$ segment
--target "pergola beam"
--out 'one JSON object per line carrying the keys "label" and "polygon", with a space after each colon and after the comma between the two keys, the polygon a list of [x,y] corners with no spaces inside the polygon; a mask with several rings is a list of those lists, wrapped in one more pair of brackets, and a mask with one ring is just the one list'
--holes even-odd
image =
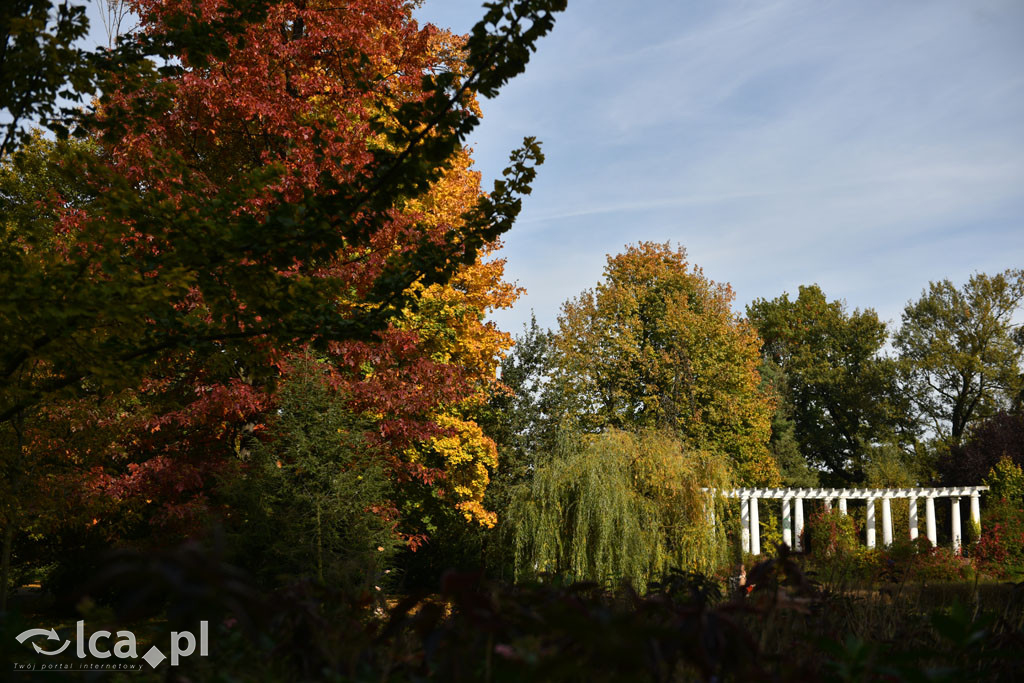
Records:
{"label": "pergola beam", "polygon": [[739,498],[744,495],[768,499],[852,499],[942,497],[965,497],[988,490],[988,486],[970,486],[966,487],[904,488],[884,488],[880,489],[864,488],[837,489],[833,488],[750,488],[723,490],[714,490],[715,493],[728,498]]}

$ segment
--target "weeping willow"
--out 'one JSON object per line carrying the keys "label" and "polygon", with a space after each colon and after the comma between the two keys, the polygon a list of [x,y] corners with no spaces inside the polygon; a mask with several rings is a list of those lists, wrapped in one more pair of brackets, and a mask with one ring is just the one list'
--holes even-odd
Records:
{"label": "weeping willow", "polygon": [[506,516],[515,555],[516,579],[531,578],[548,571],[572,580],[589,580],[604,583],[625,580],[640,588],[672,567],[709,570],[727,560],[727,547],[721,525],[713,522],[724,518],[724,500],[708,495],[702,488],[722,490],[730,486],[730,469],[725,458],[685,450],[677,439],[652,431],[635,434],[614,430],[578,439],[563,437],[556,448],[539,463],[532,479],[513,490]]}

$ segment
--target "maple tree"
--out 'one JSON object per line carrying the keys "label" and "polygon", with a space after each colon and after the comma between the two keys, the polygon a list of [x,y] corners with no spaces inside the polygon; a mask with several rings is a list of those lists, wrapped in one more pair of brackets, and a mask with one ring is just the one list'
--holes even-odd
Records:
{"label": "maple tree", "polygon": [[[347,391],[354,410],[375,418],[377,438],[386,443],[396,477],[429,486],[450,477],[449,497],[467,517],[486,523],[491,519],[480,504],[494,447],[464,413],[493,375],[493,358],[508,339],[481,319],[490,305],[507,305],[516,291],[500,282],[501,263],[478,258],[510,227],[542,157],[534,139],[527,139],[489,195],[481,192],[461,143],[478,121],[477,95],[490,96],[524,68],[536,41],[549,31],[564,1],[494,2],[466,40],[415,22],[405,1],[328,3],[214,1],[133,3],[142,25],[105,61],[133,67],[103,72],[103,96],[83,124],[99,148],[72,149],[48,167],[52,176],[84,183],[87,199],[76,203],[56,191],[47,194],[50,205],[30,220],[13,220],[5,197],[2,249],[0,424],[19,433],[53,408],[89,394],[106,401],[125,426],[116,447],[123,461],[94,470],[88,486],[98,494],[143,506],[158,498],[167,522],[201,519],[208,480],[216,477],[226,452],[241,455],[273,404],[274,381],[288,370],[290,354],[307,348],[332,359],[334,389]],[[102,407],[84,420],[83,428],[109,420]],[[31,459],[21,440],[10,462]],[[16,149],[9,163],[22,163],[34,150]],[[162,66],[135,56],[170,57]]]}
{"label": "maple tree", "polygon": [[[229,345],[258,356],[248,364],[258,368],[262,349],[247,340],[266,335],[284,344],[301,337],[323,348],[333,339],[366,338],[402,311],[414,282],[442,283],[511,225],[542,157],[532,138],[514,154],[506,176],[464,210],[459,225],[426,226],[405,208],[443,175],[478,119],[473,99],[477,93],[490,96],[524,67],[534,43],[549,30],[563,2],[495,3],[474,29],[461,57],[442,48],[436,28],[416,26],[406,2],[334,5],[273,3],[262,21],[236,23],[201,50],[202,39],[240,12],[233,3],[137,3],[142,29],[131,41],[176,47],[179,64],[109,74],[97,114],[88,121],[89,130],[112,147],[108,157],[80,156],[69,166],[100,189],[88,212],[67,212],[59,229],[75,236],[74,248],[56,256],[26,251],[17,232],[5,238],[15,248],[3,250],[5,343],[0,368],[0,421],[6,421],[42,402],[78,390],[82,382],[131,384],[162,351],[181,347],[215,353]],[[28,381],[26,367],[47,366],[46,380]]]}
{"label": "maple tree", "polygon": [[[502,281],[503,261],[492,259],[462,266],[447,285],[415,286],[416,295],[401,316],[373,339],[334,342],[323,355],[324,383],[372,427],[365,437],[405,488],[397,493],[429,503],[416,514],[437,516],[439,505],[456,509],[467,520],[491,526],[495,515],[482,507],[484,493],[497,456],[494,445],[472,420],[473,409],[483,401],[494,377],[500,351],[509,345],[509,337],[483,318],[492,307],[512,304],[519,290]],[[130,420],[122,416],[120,422],[132,425],[121,444],[122,462],[113,461],[89,478],[87,486],[99,500],[120,500],[124,512],[132,511],[169,532],[193,529],[218,508],[216,486],[235,471],[235,463],[246,458],[253,438],[276,440],[281,436],[267,429],[279,405],[274,385],[245,373],[245,366],[228,352],[206,356],[188,350],[165,357],[173,375],[151,372],[143,386],[132,391],[136,406]],[[459,197],[452,205],[463,204],[478,192],[478,174],[469,170],[468,156],[436,185],[437,197]],[[276,373],[287,380],[300,356],[285,353],[273,366]],[[416,520],[402,529],[414,546],[426,537]],[[430,220],[444,220],[446,211],[434,205]]]}
{"label": "maple tree", "polygon": [[[354,411],[374,417],[376,437],[399,479],[415,481],[441,491],[469,519],[493,525],[493,515],[481,506],[488,475],[496,460],[495,446],[463,412],[482,397],[488,381],[493,381],[498,352],[509,344],[507,336],[482,319],[491,307],[510,305],[518,291],[501,281],[502,261],[477,259],[456,266],[448,283],[431,282],[426,276],[413,281],[402,294],[403,308],[393,313],[387,326],[368,338],[331,340],[322,351],[332,364],[329,379],[334,389],[346,395]],[[265,385],[258,368],[227,350],[214,357],[216,368],[205,355],[197,355],[198,365],[179,359],[171,391],[179,395],[169,403],[185,407],[154,415],[146,428],[173,435],[157,444],[147,437],[139,453],[174,453],[175,470],[180,472],[192,453],[202,465],[183,496],[205,510],[201,492],[217,459],[208,457],[211,447],[239,451],[240,443],[274,403],[271,385]],[[401,213],[391,212],[389,225],[362,247],[348,245],[333,258],[318,263],[319,276],[344,281],[347,291],[335,293],[335,304],[351,315],[369,306],[369,293],[391,258],[400,258],[426,234],[436,240],[465,227],[466,217],[480,201],[479,174],[471,171],[468,154],[460,150],[428,191],[407,201]],[[203,171],[203,178],[225,178],[246,161],[248,137],[230,128],[251,122],[250,109],[266,107],[266,92],[208,83],[186,83],[183,105],[174,111],[170,121],[149,128],[141,138],[141,153],[129,141],[126,155],[148,154],[149,145],[174,146],[195,155],[193,165]],[[270,145],[257,156],[278,155],[286,164],[299,163],[303,173],[289,177],[291,183],[315,182],[324,175],[344,172],[331,157],[316,159],[320,149],[307,143],[278,147]],[[403,66],[401,72],[423,70],[423,64],[442,59],[453,69],[461,68],[458,40],[434,30],[416,41],[404,36],[402,57],[411,59],[418,44],[422,61]],[[333,126],[342,102],[318,103],[314,111],[325,113],[338,145],[354,154],[373,150],[374,140],[368,129],[344,130]],[[152,484],[135,471],[105,483],[103,491],[136,496]],[[287,125],[298,126],[299,139],[312,141],[321,135],[303,137],[310,113],[304,110],[268,124],[280,135]],[[279,345],[267,345],[279,358],[274,371],[289,373],[289,359]],[[184,124],[176,121],[181,111],[191,112],[200,120]],[[228,111],[217,124],[203,118],[222,109]],[[329,93],[346,89],[337,82],[317,87]],[[183,130],[203,130],[204,140],[181,134]],[[164,455],[147,459],[140,469],[160,464]],[[208,315],[204,302],[198,299],[194,309]],[[217,154],[197,152],[207,145],[217,148]],[[161,400],[150,395],[144,403],[158,406]],[[223,139],[208,136],[211,130],[222,130]],[[211,192],[226,181],[208,181]],[[374,35],[373,27],[362,27],[360,34]],[[202,106],[189,104],[191,91]],[[281,97],[291,99],[286,82]],[[190,402],[185,396],[195,389],[197,396]],[[140,486],[120,489],[135,480]],[[207,77],[218,82],[222,72]],[[255,136],[266,144],[266,134]]]}
{"label": "maple tree", "polygon": [[684,248],[646,242],[628,247],[625,253],[608,258],[604,281],[564,305],[554,343],[554,382],[564,400],[561,415],[576,416],[582,430],[665,428],[679,435],[689,448],[730,455],[744,483],[776,484],[779,472],[767,449],[773,405],[770,396],[762,390],[758,370],[760,341],[755,331],[731,311],[732,291],[728,285],[714,283],[687,262]]}

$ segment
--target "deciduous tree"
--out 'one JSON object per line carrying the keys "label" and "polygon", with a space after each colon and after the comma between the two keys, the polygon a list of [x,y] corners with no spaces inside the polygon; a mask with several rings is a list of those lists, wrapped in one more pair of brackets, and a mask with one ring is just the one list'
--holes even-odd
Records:
{"label": "deciduous tree", "polygon": [[[50,164],[52,175],[84,182],[89,200],[79,207],[52,191],[28,223],[5,200],[0,259],[0,426],[8,431],[66,401],[130,392],[137,400],[130,472],[102,473],[96,484],[139,498],[163,482],[183,506],[202,498],[203,474],[185,465],[211,443],[237,448],[259,423],[257,416],[273,404],[272,389],[290,353],[308,348],[332,356],[358,410],[376,416],[379,436],[396,447],[461,433],[474,462],[469,483],[455,483],[455,456],[426,467],[394,455],[395,473],[428,484],[450,474],[467,514],[487,518],[478,504],[486,481],[477,465],[492,451],[467,422],[453,423],[467,396],[481,395],[494,363],[482,359],[505,342],[499,332],[482,322],[486,307],[512,295],[500,282],[500,263],[478,258],[510,227],[542,157],[534,139],[527,139],[489,195],[479,191],[478,178],[462,191],[469,162],[461,143],[478,122],[477,95],[491,96],[523,69],[537,40],[549,31],[565,0],[493,3],[465,41],[414,21],[405,1],[331,3],[211,1],[201,3],[141,0],[134,5],[142,28],[92,64],[103,88],[97,107],[77,123],[99,146]],[[435,323],[453,306],[464,308],[447,351],[421,322],[430,301],[439,302]],[[53,87],[25,90],[38,115],[57,111],[53,93],[69,79],[56,73]],[[454,201],[444,198],[446,177],[459,194]],[[69,81],[86,92],[94,82]],[[25,35],[43,35],[46,26],[31,28]],[[145,56],[165,58],[160,67]]]}
{"label": "deciduous tree", "polygon": [[785,384],[780,393],[788,403],[800,452],[812,466],[825,472],[835,481],[861,482],[866,459],[871,445],[896,438],[898,417],[895,365],[880,354],[888,336],[885,325],[871,309],[849,313],[842,301],[828,301],[818,285],[800,286],[798,296],[792,301],[787,293],[772,300],[758,299],[747,307],[747,316],[764,340],[763,356],[784,374]]}
{"label": "deciduous tree", "polygon": [[1021,367],[1022,349],[1014,335],[1019,326],[1014,320],[1024,297],[1024,270],[1012,269],[993,276],[977,273],[958,289],[949,279],[931,283],[920,299],[908,303],[902,317],[902,325],[895,338],[907,386],[919,417],[934,434],[955,444],[960,443],[971,424],[1002,409],[1009,409],[1021,391]]}
{"label": "deciduous tree", "polygon": [[767,449],[773,407],[771,397],[763,390],[758,370],[760,341],[754,329],[731,312],[733,293],[729,286],[712,282],[686,260],[685,250],[664,244],[641,243],[608,260],[603,281],[564,305],[555,341],[554,380],[564,401],[561,412],[589,432],[611,428],[630,430],[661,428],[677,433],[689,448],[731,456],[742,481],[751,484],[778,484],[778,470]]}
{"label": "deciduous tree", "polygon": [[556,448],[539,459],[533,477],[513,489],[508,513],[511,518],[510,538],[518,576],[533,577],[544,571],[579,580],[606,582],[630,581],[640,589],[672,567],[694,567],[708,570],[724,563],[727,549],[722,525],[713,526],[709,503],[717,509],[720,520],[724,501],[709,499],[702,487],[728,488],[732,484],[731,467],[726,456],[687,451],[680,440],[648,428],[634,435],[613,428],[601,434],[588,435],[579,440],[565,435],[558,439]]}
{"label": "deciduous tree", "polygon": [[1018,466],[1024,466],[1024,411],[1001,412],[973,423],[963,442],[950,448],[948,452],[940,454],[937,464],[942,481],[949,485],[978,485],[1002,458],[1007,458]]}
{"label": "deciduous tree", "polygon": [[[490,96],[524,67],[534,43],[550,29],[563,0],[495,4],[470,35],[464,56],[440,50],[435,28],[418,28],[406,3],[394,0],[384,3],[302,4],[276,3],[255,19],[233,3],[139,2],[137,7],[143,27],[131,44],[160,44],[163,55],[178,60],[166,67],[108,73],[101,105],[87,127],[110,147],[106,155],[78,157],[67,171],[88,178],[97,193],[87,212],[66,212],[57,229],[72,236],[73,248],[56,255],[27,249],[18,230],[6,233],[2,251],[4,343],[0,352],[0,421],[6,421],[58,393],[77,391],[83,383],[131,385],[159,354],[171,348],[220,353],[226,347],[258,356],[247,363],[256,369],[264,347],[248,340],[270,336],[279,346],[300,339],[325,347],[331,340],[365,338],[398,315],[409,298],[412,283],[445,283],[461,264],[473,262],[481,248],[511,226],[540,157],[537,143],[528,139],[490,195],[479,194],[454,225],[428,226],[406,209],[451,167],[465,137],[478,121],[475,94]],[[27,368],[48,367],[47,377],[27,382]]]}

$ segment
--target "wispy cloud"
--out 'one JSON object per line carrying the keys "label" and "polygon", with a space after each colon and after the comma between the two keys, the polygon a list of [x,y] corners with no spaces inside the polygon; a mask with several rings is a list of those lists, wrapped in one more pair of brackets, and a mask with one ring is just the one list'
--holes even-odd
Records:
{"label": "wispy cloud", "polygon": [[[741,302],[817,281],[833,296],[895,314],[933,278],[963,278],[976,270],[997,270],[1024,262],[1024,89],[1024,3],[1005,1],[903,3],[879,0],[684,3],[595,1],[572,3],[523,76],[495,101],[485,103],[485,122],[475,137],[477,159],[486,176],[493,176],[521,135],[536,134],[544,141],[548,160],[504,251],[511,271],[532,293],[519,308],[497,319],[516,328],[534,306],[542,322],[553,323],[559,302],[595,283],[607,254],[641,238],[683,243],[711,277],[733,282]],[[451,16],[477,17],[476,3],[436,2]]]}

